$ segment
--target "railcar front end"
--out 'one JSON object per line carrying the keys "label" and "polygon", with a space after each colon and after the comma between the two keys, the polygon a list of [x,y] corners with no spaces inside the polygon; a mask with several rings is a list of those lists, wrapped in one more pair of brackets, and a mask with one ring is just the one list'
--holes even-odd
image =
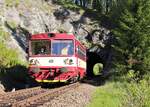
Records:
{"label": "railcar front end", "polygon": [[[30,76],[36,80],[38,82],[50,82],[48,83],[55,82],[73,82],[78,80],[79,79],[84,77],[86,73],[86,52],[84,47],[78,45],[81,45],[75,38],[73,35],[63,34],[56,34],[50,33],[46,33],[44,34],[40,34],[32,35],[29,41],[29,72]],[[82,49],[77,49],[80,47]]]}

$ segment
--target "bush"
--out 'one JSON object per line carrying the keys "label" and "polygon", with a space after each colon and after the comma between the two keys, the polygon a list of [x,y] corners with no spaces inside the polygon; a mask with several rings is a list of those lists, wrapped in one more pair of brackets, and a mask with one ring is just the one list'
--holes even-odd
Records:
{"label": "bush", "polygon": [[129,84],[124,85],[126,86],[125,90],[126,90],[123,101],[123,107],[150,107],[150,100],[149,102],[150,96],[150,87],[148,81],[144,80],[141,80],[138,84],[133,82]]}
{"label": "bush", "polygon": [[16,51],[11,49],[7,49],[5,45],[2,43],[0,43],[0,51],[1,49],[0,56],[0,67],[3,67],[8,68],[18,64],[19,63],[21,62],[18,60],[17,52]]}

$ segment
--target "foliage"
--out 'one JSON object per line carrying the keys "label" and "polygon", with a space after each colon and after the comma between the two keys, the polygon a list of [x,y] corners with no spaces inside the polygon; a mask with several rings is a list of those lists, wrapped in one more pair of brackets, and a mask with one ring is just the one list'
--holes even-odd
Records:
{"label": "foliage", "polygon": [[103,68],[103,64],[101,63],[96,63],[93,68],[93,71],[94,75],[100,75]]}
{"label": "foliage", "polygon": [[124,96],[124,100],[122,105],[124,105],[121,107],[149,107],[150,105],[150,100],[149,102],[150,96],[150,90],[149,86],[150,86],[149,82],[145,80],[141,80],[138,84],[133,82],[129,84],[125,84],[125,91],[126,91]]}
{"label": "foliage", "polygon": [[125,4],[126,6],[121,13],[121,14],[118,21],[117,20],[117,25],[116,29],[113,30],[115,37],[116,35],[117,42],[114,46],[114,48],[116,51],[116,59],[115,64],[119,71],[123,73],[127,73],[131,70],[134,70],[136,74],[137,72],[138,74],[138,78],[143,75],[150,71],[150,35],[149,37],[150,31],[149,26],[150,22],[149,17],[150,19],[150,0],[127,0]]}
{"label": "foliage", "polygon": [[18,60],[16,51],[11,49],[6,48],[6,46],[2,43],[0,43],[0,51],[1,49],[0,56],[0,66],[1,68],[4,67],[6,68],[11,67],[19,63],[19,60]]}
{"label": "foliage", "polygon": [[74,3],[78,6],[82,7],[83,8],[91,9],[96,10],[101,14],[107,14],[111,13],[114,9],[115,8],[123,1],[121,0],[59,0],[60,3],[66,4],[68,2],[73,4]]}
{"label": "foliage", "polygon": [[[5,32],[1,27],[0,30],[0,51],[1,49],[0,56],[0,68],[7,68],[12,67],[23,62],[19,61],[17,53],[15,49],[13,49],[7,48],[5,43],[8,39],[9,41],[10,36],[9,38],[9,33]],[[26,65],[25,63],[24,65]]]}
{"label": "foliage", "polygon": [[93,95],[91,103],[87,106],[90,107],[150,107],[150,100],[149,102],[150,96],[150,81],[144,79],[137,83],[134,81],[131,82],[133,83],[123,82],[114,82],[106,83],[105,85],[98,88],[97,89]]}
{"label": "foliage", "polygon": [[80,10],[80,7],[76,5],[71,1],[73,0],[58,0],[60,1],[56,1],[56,2],[66,8],[74,10]]}

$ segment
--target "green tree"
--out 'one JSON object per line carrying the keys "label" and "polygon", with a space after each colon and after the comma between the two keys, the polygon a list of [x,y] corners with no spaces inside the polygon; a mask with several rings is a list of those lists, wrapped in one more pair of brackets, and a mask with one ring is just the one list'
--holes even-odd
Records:
{"label": "green tree", "polygon": [[[114,46],[114,47],[116,50],[116,59],[115,64],[119,69],[117,70],[124,71],[126,74],[129,70],[133,70],[138,76],[140,76],[150,71],[150,0],[124,0],[123,3],[124,3],[124,7],[121,12],[119,17],[116,22],[117,22],[117,27],[113,30],[115,37],[116,35],[117,42]],[[119,12],[121,11],[119,10],[118,10]]]}

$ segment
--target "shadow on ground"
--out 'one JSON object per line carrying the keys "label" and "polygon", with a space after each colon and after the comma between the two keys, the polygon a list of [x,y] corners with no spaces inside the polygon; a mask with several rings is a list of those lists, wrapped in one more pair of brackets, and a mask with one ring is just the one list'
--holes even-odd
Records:
{"label": "shadow on ground", "polygon": [[5,91],[7,92],[9,91],[23,89],[25,88],[37,86],[38,84],[31,78],[30,77],[27,72],[27,68],[25,66],[21,65],[18,65],[14,66],[10,68],[6,68],[2,70],[1,71],[0,78],[1,84],[5,87]]}
{"label": "shadow on ground", "polygon": [[105,82],[106,78],[101,76],[94,76],[92,77],[87,77],[82,80],[81,83],[88,84],[95,86],[101,86],[105,84]]}

